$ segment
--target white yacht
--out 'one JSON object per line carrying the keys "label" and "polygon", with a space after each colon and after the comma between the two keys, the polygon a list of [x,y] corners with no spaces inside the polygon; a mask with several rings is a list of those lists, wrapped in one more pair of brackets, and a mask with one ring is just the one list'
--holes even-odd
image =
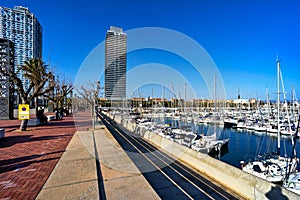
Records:
{"label": "white yacht", "polygon": [[192,143],[191,148],[202,153],[207,154],[218,154],[224,148],[228,147],[229,139],[219,140],[216,139],[216,133],[212,134],[214,135],[207,136],[201,135],[196,135]]}
{"label": "white yacht", "polygon": [[255,123],[257,124],[253,124],[255,125],[253,126],[255,131],[262,132],[266,132],[267,131],[267,127],[262,124],[258,123]]}
{"label": "white yacht", "polygon": [[[285,158],[275,155],[271,155],[270,157],[264,158],[263,159],[247,163],[246,165],[244,161],[241,161],[242,166],[242,170],[246,172],[261,178],[267,181],[272,182],[280,182],[284,181],[287,176],[287,171],[289,170],[293,172],[295,172],[296,171],[298,159],[296,158],[291,159],[289,158]],[[287,168],[290,167],[290,169]]]}
{"label": "white yacht", "polygon": [[237,124],[237,128],[240,129],[245,129],[246,127],[246,123],[243,121],[239,121]]}
{"label": "white yacht", "polygon": [[186,135],[191,134],[195,135],[192,131],[190,127],[188,126],[181,126],[183,127],[172,129],[173,138],[172,136],[173,140],[173,141],[177,142],[181,144],[183,139],[184,139]]}
{"label": "white yacht", "polygon": [[224,120],[224,127],[231,128],[234,126],[237,126],[238,122],[238,120],[234,118],[227,118],[225,119]]}

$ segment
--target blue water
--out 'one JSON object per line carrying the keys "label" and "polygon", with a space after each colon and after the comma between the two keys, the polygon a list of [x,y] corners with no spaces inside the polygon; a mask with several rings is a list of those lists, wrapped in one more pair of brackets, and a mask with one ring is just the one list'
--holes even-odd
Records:
{"label": "blue water", "polygon": [[[261,155],[265,153],[277,152],[277,138],[276,134],[269,134],[264,132],[260,132],[250,131],[243,129],[243,130],[228,128],[223,128],[223,126],[216,126],[201,124],[190,123],[186,122],[178,121],[179,125],[188,125],[192,127],[193,131],[199,134],[203,134],[210,135],[216,131],[219,139],[229,138],[230,140],[228,147],[228,152],[223,155],[218,159],[224,162],[236,167],[240,167],[240,161],[246,161],[258,159],[258,155]],[[292,154],[292,142],[290,136],[281,136],[281,141],[280,139],[281,146],[280,150],[281,156],[286,156],[290,157]],[[298,159],[300,156],[300,140],[298,137],[295,141],[296,152]],[[166,119],[165,123],[171,123],[171,119]],[[300,167],[298,164],[298,170]]]}
{"label": "blue water", "polygon": [[[247,161],[256,159],[258,155],[261,155],[265,153],[277,152],[277,136],[268,134],[264,132],[261,133],[252,131],[252,132],[246,130],[228,129],[223,129],[221,135],[222,137],[226,137],[230,138],[230,142],[228,148],[229,152],[221,157],[220,160],[234,166],[239,167],[241,160]],[[280,143],[280,156],[290,157],[292,154],[292,144],[291,137],[287,136],[281,136]],[[296,154],[299,159],[300,153],[300,144],[299,139],[295,139]]]}

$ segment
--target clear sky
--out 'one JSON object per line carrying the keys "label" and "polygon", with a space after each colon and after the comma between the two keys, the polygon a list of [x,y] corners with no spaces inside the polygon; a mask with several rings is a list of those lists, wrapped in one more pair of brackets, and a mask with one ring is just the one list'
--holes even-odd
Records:
{"label": "clear sky", "polygon": [[[106,32],[111,25],[122,27],[125,31],[142,27],[160,27],[174,30],[186,35],[200,44],[207,52],[213,60],[222,76],[228,99],[236,98],[239,89],[242,98],[259,97],[266,100],[266,86],[273,95],[276,90],[276,55],[278,54],[281,64],[284,82],[288,98],[291,96],[290,88],[294,85],[299,99],[300,97],[300,11],[300,1],[294,0],[182,0],[86,0],[50,0],[2,0],[0,5],[7,7],[13,7],[19,5],[29,8],[31,12],[35,14],[43,28],[43,58],[47,63],[48,59],[68,79],[73,80],[82,63],[89,53],[100,43],[104,41]],[[177,59],[166,52],[146,50],[140,53],[134,52],[128,55],[128,69],[134,68],[136,64],[157,63],[167,64],[171,67],[185,69],[188,64],[184,59]],[[199,79],[190,74],[192,87],[195,91],[198,98],[210,98],[203,88],[203,80]],[[142,94],[145,96],[149,95],[149,89]],[[176,81],[171,79],[175,86]],[[155,94],[162,93],[156,90]],[[173,58],[177,62],[172,62]]]}

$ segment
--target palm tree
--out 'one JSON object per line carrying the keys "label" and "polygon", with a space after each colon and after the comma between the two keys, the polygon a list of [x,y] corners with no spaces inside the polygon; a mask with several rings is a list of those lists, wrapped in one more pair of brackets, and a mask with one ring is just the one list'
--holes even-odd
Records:
{"label": "palm tree", "polygon": [[[22,104],[30,104],[31,100],[38,97],[50,92],[50,91],[54,89],[54,84],[51,84],[50,81],[53,76],[53,74],[47,70],[47,66],[42,60],[35,58],[24,62],[24,64],[18,68],[16,72],[12,70],[8,71],[7,73],[11,78],[14,83],[19,94],[20,98]],[[25,131],[27,127],[28,119],[25,119],[21,121],[20,130]],[[21,71],[28,84],[24,85],[22,81],[18,76],[19,71],[20,73]],[[36,107],[37,110],[37,104]]]}
{"label": "palm tree", "polygon": [[[33,88],[33,93],[39,93],[44,86],[46,82],[47,81],[48,81],[47,65],[40,60],[38,59],[33,59],[31,60],[23,62],[25,63],[21,66],[21,70],[24,72],[24,76],[29,82],[29,86],[27,91],[30,93]],[[35,96],[31,98],[35,98],[35,107],[37,111],[37,97],[39,96]],[[29,102],[31,100],[30,98]]]}

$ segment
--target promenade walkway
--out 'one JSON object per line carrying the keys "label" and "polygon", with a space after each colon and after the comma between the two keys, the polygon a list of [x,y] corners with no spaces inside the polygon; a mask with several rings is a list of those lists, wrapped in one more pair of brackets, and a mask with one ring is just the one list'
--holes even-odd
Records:
{"label": "promenade walkway", "polygon": [[95,131],[91,130],[77,131],[73,137],[57,165],[37,197],[37,199],[45,199],[49,200],[64,199],[109,199],[113,200],[122,199],[160,199],[156,193],[122,148],[106,128],[98,123],[95,127]]}
{"label": "promenade walkway", "polygon": [[[19,131],[20,122],[18,119],[12,120],[0,120],[0,128],[5,128],[5,137],[0,139],[0,200],[13,199],[35,199],[56,165],[76,131],[73,118],[72,116],[66,116],[63,120],[51,121],[49,125],[45,125],[32,127],[28,127],[28,130],[23,132]],[[84,113],[82,120],[88,126],[87,119]]]}
{"label": "promenade walkway", "polygon": [[[47,125],[33,127],[29,127],[28,131],[22,132],[18,130],[20,124],[20,120],[0,120],[0,127],[6,129],[5,138],[0,139],[0,200],[17,199],[48,199],[147,199],[160,199],[152,188],[127,155],[110,133],[103,125],[97,124],[95,132],[91,130],[92,124],[88,113],[80,113],[80,115],[64,117],[64,119],[59,121],[54,121]],[[76,127],[73,119],[76,118]]]}

